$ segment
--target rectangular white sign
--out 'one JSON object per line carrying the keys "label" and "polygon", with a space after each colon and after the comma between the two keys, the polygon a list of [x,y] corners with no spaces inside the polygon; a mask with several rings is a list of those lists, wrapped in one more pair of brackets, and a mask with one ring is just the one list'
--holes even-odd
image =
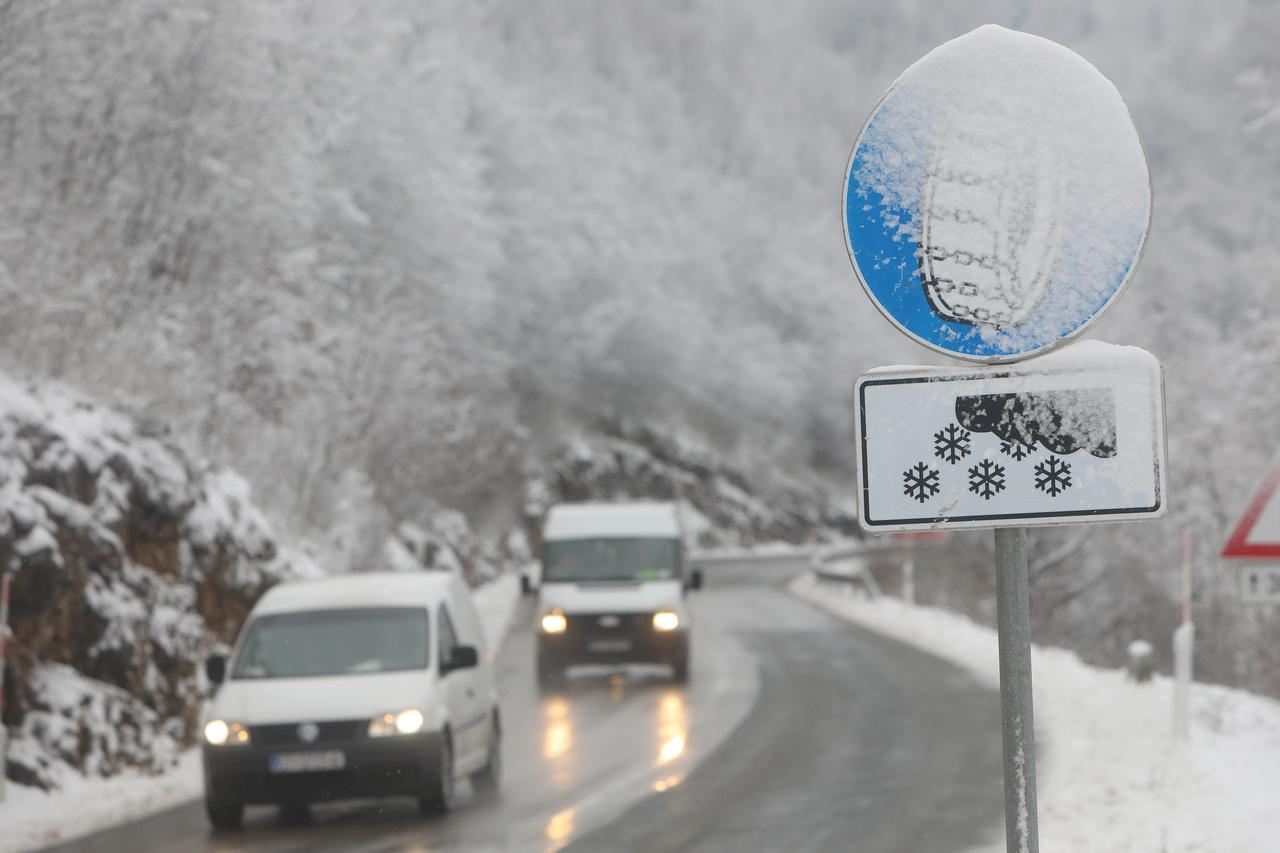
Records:
{"label": "rectangular white sign", "polygon": [[1253,603],[1274,604],[1280,604],[1280,566],[1249,566],[1241,570],[1241,596],[1244,601]]}
{"label": "rectangular white sign", "polygon": [[1094,344],[1085,357],[1046,356],[1028,364],[960,369],[926,367],[881,369],[862,376],[855,385],[860,521],[872,532],[943,527],[981,528],[1149,519],[1165,514],[1165,453],[1162,367],[1141,349]]}

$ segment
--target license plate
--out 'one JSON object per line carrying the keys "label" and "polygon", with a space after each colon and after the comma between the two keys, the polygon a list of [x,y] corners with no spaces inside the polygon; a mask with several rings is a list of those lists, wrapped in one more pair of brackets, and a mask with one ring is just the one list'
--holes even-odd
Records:
{"label": "license plate", "polygon": [[601,639],[589,641],[588,646],[589,651],[593,652],[608,653],[617,653],[630,651],[632,647],[631,641],[626,639]]}
{"label": "license plate", "polygon": [[332,751],[320,751],[272,754],[269,759],[270,771],[274,774],[341,770],[345,768],[345,753],[339,750]]}

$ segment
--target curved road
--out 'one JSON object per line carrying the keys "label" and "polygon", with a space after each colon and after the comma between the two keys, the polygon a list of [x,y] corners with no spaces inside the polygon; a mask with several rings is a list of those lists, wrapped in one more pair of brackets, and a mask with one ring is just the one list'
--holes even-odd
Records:
{"label": "curved road", "polygon": [[849,625],[791,597],[781,587],[792,570],[776,563],[718,565],[708,570],[708,588],[697,595],[692,683],[680,689],[667,683],[661,670],[580,673],[564,697],[538,697],[532,675],[532,606],[524,604],[499,658],[505,731],[503,796],[492,800],[472,799],[446,818],[421,819],[412,803],[392,801],[315,807],[307,824],[283,825],[273,809],[250,809],[242,833],[211,834],[198,802],[53,848],[60,851],[339,851],[645,851],[854,850],[864,853],[962,851],[1003,832],[998,698],[952,666],[927,654]]}

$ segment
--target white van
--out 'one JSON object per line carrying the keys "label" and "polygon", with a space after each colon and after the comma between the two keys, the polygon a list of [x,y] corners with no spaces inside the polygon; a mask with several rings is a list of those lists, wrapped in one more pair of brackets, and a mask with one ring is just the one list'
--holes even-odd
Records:
{"label": "white van", "polygon": [[496,685],[481,627],[465,583],[450,572],[357,574],[276,586],[267,592],[250,613],[229,659],[214,655],[206,663],[208,678],[219,686],[205,717],[203,755],[206,805],[210,822],[219,830],[239,826],[245,804],[273,803],[298,812],[311,801],[405,795],[417,798],[424,812],[443,812],[453,805],[455,780],[468,775],[479,792],[492,792],[499,786],[501,729]]}
{"label": "white van", "polygon": [[557,505],[550,510],[544,526],[538,615],[537,672],[540,688],[552,691],[562,686],[566,667],[586,663],[656,663],[669,665],[677,682],[688,681],[691,617],[686,601],[686,590],[701,588],[701,572],[686,570],[679,509],[671,503],[585,503]]}

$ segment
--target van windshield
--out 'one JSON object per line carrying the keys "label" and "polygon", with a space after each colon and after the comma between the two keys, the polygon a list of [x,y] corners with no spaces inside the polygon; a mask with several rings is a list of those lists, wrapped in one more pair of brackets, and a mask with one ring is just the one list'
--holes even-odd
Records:
{"label": "van windshield", "polygon": [[232,679],[256,679],[350,675],[422,669],[428,665],[428,614],[425,609],[413,607],[333,609],[261,615],[251,623],[235,664]]}
{"label": "van windshield", "polygon": [[606,538],[556,541],[546,543],[544,547],[543,582],[637,581],[673,579],[679,577],[680,545],[679,540],[666,538]]}

